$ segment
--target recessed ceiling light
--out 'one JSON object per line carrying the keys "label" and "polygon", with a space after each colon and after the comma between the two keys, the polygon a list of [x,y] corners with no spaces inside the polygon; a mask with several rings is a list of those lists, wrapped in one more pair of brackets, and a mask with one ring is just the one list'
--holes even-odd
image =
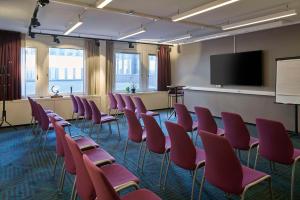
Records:
{"label": "recessed ceiling light", "polygon": [[188,39],[192,37],[190,34],[186,34],[188,35],[185,35],[172,39],[162,42],[164,43],[170,43],[183,40]]}
{"label": "recessed ceiling light", "polygon": [[127,33],[122,35],[121,36],[119,39],[120,40],[122,40],[136,35],[146,32],[146,29],[142,28],[141,28],[137,30],[136,31]]}
{"label": "recessed ceiling light", "polygon": [[81,21],[79,21],[76,23],[67,30],[64,34],[64,35],[68,35],[84,23]]}

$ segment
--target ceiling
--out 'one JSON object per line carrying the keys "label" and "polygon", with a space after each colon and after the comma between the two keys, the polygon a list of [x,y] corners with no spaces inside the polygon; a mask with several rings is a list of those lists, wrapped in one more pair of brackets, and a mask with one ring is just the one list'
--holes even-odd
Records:
{"label": "ceiling", "polygon": [[[170,18],[175,15],[189,10],[215,0],[114,0],[103,10],[95,8],[96,0],[50,0],[50,4],[44,7],[39,9],[38,18],[42,25],[33,31],[40,32],[62,34],[72,22],[73,24],[80,14],[84,24],[74,31],[71,35],[101,38],[117,39],[122,34],[136,30],[142,26],[146,28],[147,32],[130,38],[131,40],[148,39],[161,41],[174,38],[189,33],[194,37],[198,37],[217,33],[221,32],[221,25],[253,18],[270,14],[290,9],[295,9],[299,15],[284,19],[284,24],[300,23],[300,0],[241,0],[235,3],[183,20],[185,22],[172,22]],[[36,0],[0,0],[0,29],[27,32],[29,23],[36,5]],[[123,14],[129,12],[134,13],[133,15]]]}

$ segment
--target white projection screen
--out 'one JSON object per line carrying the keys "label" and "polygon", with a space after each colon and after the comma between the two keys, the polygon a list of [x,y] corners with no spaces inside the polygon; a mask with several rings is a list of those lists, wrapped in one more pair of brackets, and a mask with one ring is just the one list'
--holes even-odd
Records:
{"label": "white projection screen", "polygon": [[292,58],[276,59],[277,64],[276,81],[276,102],[278,103],[291,104],[300,104],[300,57],[296,57]]}

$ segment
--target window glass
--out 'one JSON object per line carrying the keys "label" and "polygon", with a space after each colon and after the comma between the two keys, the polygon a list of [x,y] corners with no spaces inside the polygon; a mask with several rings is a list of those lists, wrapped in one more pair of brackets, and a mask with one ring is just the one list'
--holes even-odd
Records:
{"label": "window glass", "polygon": [[22,95],[23,97],[30,96],[34,96],[36,93],[36,68],[37,62],[36,64],[37,58],[37,49],[35,48],[31,48],[27,47],[21,49],[21,69],[22,89]]}
{"label": "window glass", "polygon": [[148,60],[149,66],[148,73],[149,71],[148,76],[148,89],[151,90],[157,90],[157,81],[158,75],[157,60],[157,56],[155,55],[148,55]]}

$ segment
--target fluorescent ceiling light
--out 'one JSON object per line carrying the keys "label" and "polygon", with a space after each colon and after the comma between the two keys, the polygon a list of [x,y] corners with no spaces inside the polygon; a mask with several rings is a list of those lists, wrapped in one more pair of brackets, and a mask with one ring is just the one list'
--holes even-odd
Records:
{"label": "fluorescent ceiling light", "polygon": [[222,7],[236,2],[240,0],[217,0],[212,2],[211,2],[201,6],[193,9],[189,11],[184,12],[180,14],[176,15],[172,17],[172,21],[176,22],[184,19],[189,18],[193,16],[197,15]]}
{"label": "fluorescent ceiling light", "polygon": [[119,40],[122,40],[136,35],[146,32],[146,29],[142,28],[141,28],[136,31],[129,33],[126,34],[120,37]]}
{"label": "fluorescent ceiling light", "polygon": [[103,9],[101,8],[103,8],[107,5],[113,1],[111,0],[103,0],[105,1],[101,1],[97,4],[97,8]]}
{"label": "fluorescent ceiling light", "polygon": [[255,24],[267,22],[279,19],[286,18],[292,16],[297,15],[297,12],[294,10],[288,10],[290,11],[285,11],[269,15],[252,19],[247,20],[231,24],[222,26],[223,31],[224,30],[228,30],[243,27],[253,25]]}
{"label": "fluorescent ceiling light", "polygon": [[192,37],[189,33],[188,35],[186,35],[179,37],[169,40],[162,42],[165,43],[169,43],[177,41],[182,41],[180,40],[188,39]]}
{"label": "fluorescent ceiling light", "polygon": [[64,35],[68,35],[80,26],[81,26],[83,22],[79,21],[76,23],[67,30],[64,34]]}
{"label": "fluorescent ceiling light", "polygon": [[194,42],[206,41],[207,40],[215,39],[229,36],[230,35],[225,33],[223,34],[218,34],[206,36],[199,38],[193,41]]}

